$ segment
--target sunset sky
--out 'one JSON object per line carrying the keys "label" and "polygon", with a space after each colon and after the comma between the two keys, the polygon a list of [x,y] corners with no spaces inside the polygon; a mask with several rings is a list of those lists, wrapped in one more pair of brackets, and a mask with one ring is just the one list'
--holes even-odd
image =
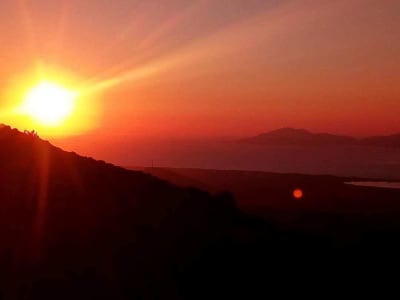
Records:
{"label": "sunset sky", "polygon": [[[1,0],[0,5],[0,123],[6,123],[21,129],[37,129],[39,133],[50,138],[60,135],[108,136],[110,143],[115,135],[133,139],[139,136],[185,138],[252,135],[281,127],[290,126],[360,136],[400,132],[400,0],[305,0],[301,1],[237,0],[156,0],[146,1],[122,0]],[[75,113],[64,125],[50,129],[35,125],[15,112],[27,92],[42,80],[50,80],[80,94]]]}

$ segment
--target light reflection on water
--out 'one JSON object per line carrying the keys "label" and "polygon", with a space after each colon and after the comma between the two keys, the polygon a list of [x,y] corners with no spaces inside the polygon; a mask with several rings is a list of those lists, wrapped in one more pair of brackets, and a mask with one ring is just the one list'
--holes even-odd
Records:
{"label": "light reflection on water", "polygon": [[357,186],[374,187],[392,189],[400,189],[400,182],[389,182],[379,181],[381,182],[373,181],[362,181],[358,182],[347,182],[346,184]]}

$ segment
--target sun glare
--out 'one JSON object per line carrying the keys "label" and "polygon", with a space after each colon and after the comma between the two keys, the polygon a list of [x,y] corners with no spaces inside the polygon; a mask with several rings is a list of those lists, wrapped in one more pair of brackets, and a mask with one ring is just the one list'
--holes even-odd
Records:
{"label": "sun glare", "polygon": [[74,108],[76,93],[55,83],[47,82],[42,82],[30,90],[25,97],[22,107],[23,112],[30,116],[33,119],[43,125],[51,127],[60,125],[69,117],[73,114]]}

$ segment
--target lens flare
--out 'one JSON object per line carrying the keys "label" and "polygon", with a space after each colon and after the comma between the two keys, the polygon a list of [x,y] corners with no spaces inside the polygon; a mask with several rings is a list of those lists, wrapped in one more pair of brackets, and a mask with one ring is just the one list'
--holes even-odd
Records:
{"label": "lens flare", "polygon": [[302,199],[304,197],[304,193],[303,190],[299,189],[295,189],[293,192],[293,197],[298,200]]}

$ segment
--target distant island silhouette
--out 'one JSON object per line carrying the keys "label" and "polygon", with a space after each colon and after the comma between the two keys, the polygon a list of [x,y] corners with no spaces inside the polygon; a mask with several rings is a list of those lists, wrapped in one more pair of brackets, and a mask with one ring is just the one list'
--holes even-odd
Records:
{"label": "distant island silhouette", "polygon": [[260,134],[256,136],[244,138],[237,141],[241,143],[265,145],[307,146],[332,146],[337,145],[341,146],[350,145],[369,146],[392,147],[400,147],[400,133],[386,136],[378,136],[363,138],[357,138],[349,136],[326,133],[316,133],[303,129],[297,129],[287,127],[289,128],[283,128]]}

